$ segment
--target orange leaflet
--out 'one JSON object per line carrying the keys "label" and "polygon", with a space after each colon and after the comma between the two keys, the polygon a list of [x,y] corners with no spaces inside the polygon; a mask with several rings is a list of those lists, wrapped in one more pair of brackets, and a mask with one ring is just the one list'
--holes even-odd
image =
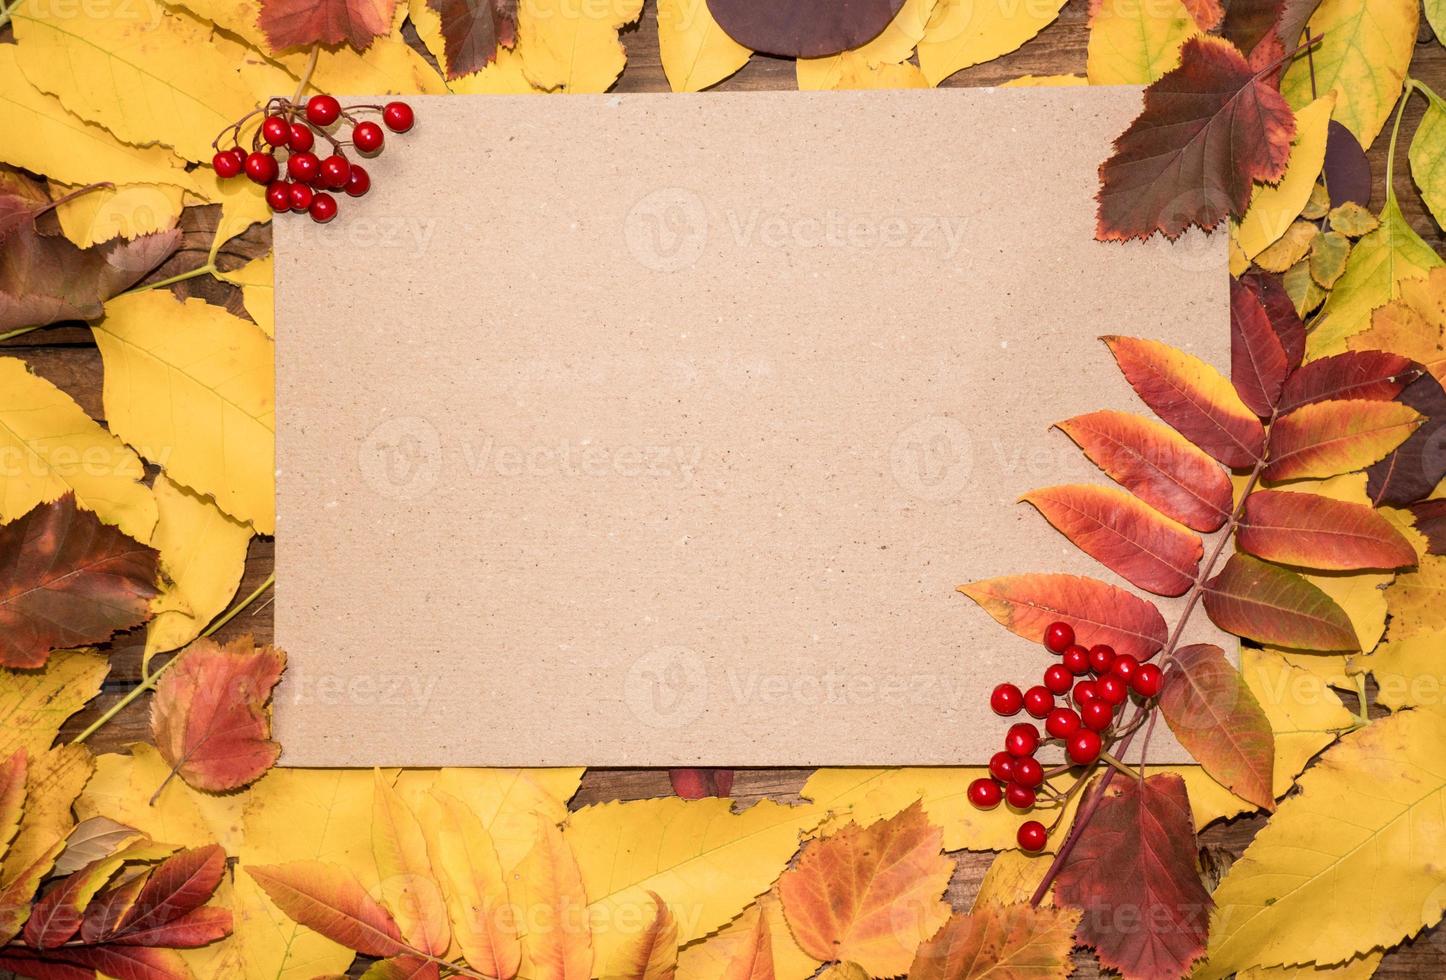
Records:
{"label": "orange leaflet", "polygon": [[560,830],[549,820],[539,818],[536,842],[515,872],[514,881],[520,882],[525,893],[521,903],[532,919],[523,943],[532,961],[534,980],[588,980],[592,970],[593,950],[587,912],[587,900],[576,858]]}
{"label": "orange leaflet", "polygon": [[774,980],[775,975],[771,936],[767,917],[760,906],[755,905],[750,913],[753,917],[753,927],[748,931],[746,940],[729,963],[723,974],[722,980]]}
{"label": "orange leaflet", "polygon": [[1358,641],[1349,617],[1326,593],[1298,574],[1238,552],[1230,558],[1220,573],[1206,584],[1202,601],[1210,618],[1227,632],[1263,643],[1315,651],[1357,650]]}
{"label": "orange leaflet", "polygon": [[1391,569],[1414,565],[1418,558],[1412,545],[1391,523],[1367,505],[1341,501],[1310,493],[1262,490],[1248,496],[1236,541],[1243,550],[1266,560],[1312,569],[1331,570]]}
{"label": "orange leaflet", "polygon": [[384,904],[392,913],[404,939],[415,949],[438,957],[447,951],[451,938],[447,907],[440,887],[432,875],[426,842],[421,826],[411,810],[392,787],[387,777],[378,769],[374,773],[371,845]]}
{"label": "orange leaflet", "polygon": [[1076,909],[1045,907],[1038,908],[1025,904],[1002,906],[986,904],[970,913],[955,913],[936,935],[920,947],[908,974],[909,980],[1018,980],[1064,977],[1073,971],[1070,955],[1080,914]]}
{"label": "orange leaflet", "polygon": [[373,899],[350,872],[338,866],[316,861],[297,861],[279,865],[253,866],[245,868],[282,912],[298,923],[352,950],[376,958],[391,957],[403,952],[400,933],[390,914]]}
{"label": "orange leaflet", "polygon": [[653,917],[645,928],[629,938],[627,944],[618,954],[618,959],[606,972],[607,977],[619,980],[672,980],[676,973],[678,956],[678,934],[676,921],[667,906],[656,893],[649,892],[654,906]]}
{"label": "orange leaflet", "polygon": [[964,593],[1009,630],[1033,642],[1042,642],[1046,626],[1059,620],[1073,627],[1078,642],[1086,645],[1107,644],[1138,659],[1148,659],[1164,645],[1167,627],[1158,609],[1152,603],[1122,589],[1095,579],[1075,575],[1038,573],[999,577],[959,586],[958,591]]}
{"label": "orange leaflet", "polygon": [[1242,677],[1226,659],[1221,648],[1203,643],[1178,649],[1166,673],[1160,699],[1162,715],[1181,743],[1212,777],[1240,797],[1264,809],[1274,810],[1272,783],[1274,763],[1274,738],[1271,724]]}
{"label": "orange leaflet", "polygon": [[1314,402],[1281,417],[1271,428],[1269,461],[1263,475],[1267,480],[1278,481],[1311,477],[1324,478],[1365,468],[1384,457],[1403,443],[1422,422],[1422,418],[1414,409],[1399,403],[1354,399]]}

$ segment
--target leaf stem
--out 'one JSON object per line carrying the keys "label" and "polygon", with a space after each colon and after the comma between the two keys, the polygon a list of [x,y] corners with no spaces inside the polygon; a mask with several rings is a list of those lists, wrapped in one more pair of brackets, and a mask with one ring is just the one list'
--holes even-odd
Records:
{"label": "leaf stem", "polygon": [[217,270],[213,262],[209,262],[203,266],[154,282],[135,287],[118,295],[130,295],[168,286],[204,275],[215,274]]}
{"label": "leaf stem", "polygon": [[318,61],[320,46],[312,45],[307,62],[299,78],[298,84],[292,99],[292,104],[299,104],[316,66]]}
{"label": "leaf stem", "polygon": [[1404,81],[1402,92],[1397,108],[1394,121],[1388,150],[1385,182],[1388,202],[1395,200],[1394,169],[1394,164],[1398,138],[1404,115],[1405,109],[1413,93],[1421,86],[1416,80],[1408,76]]}

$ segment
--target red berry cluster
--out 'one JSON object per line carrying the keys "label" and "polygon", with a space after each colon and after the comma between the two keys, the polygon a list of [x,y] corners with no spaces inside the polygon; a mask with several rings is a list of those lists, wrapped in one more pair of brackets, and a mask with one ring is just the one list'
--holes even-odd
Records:
{"label": "red berry cluster", "polygon": [[[1087,648],[1075,642],[1074,630],[1066,623],[1054,622],[1045,631],[1044,646],[1062,659],[1046,667],[1040,683],[1023,692],[1011,682],[995,686],[990,699],[991,708],[1000,716],[1011,717],[1022,711],[1044,722],[1045,742],[1060,742],[1072,765],[1087,766],[1096,763],[1131,692],[1144,700],[1158,695],[1163,677],[1160,668],[1102,644]],[[1018,811],[1032,808],[1047,776],[1034,754],[1042,743],[1040,731],[1034,723],[1020,722],[1009,727],[1002,751],[994,753],[989,765],[990,776],[977,779],[968,787],[968,798],[978,809],[993,809],[1002,799]],[[1047,830],[1039,821],[1031,820],[1019,826],[1017,841],[1025,851],[1041,851],[1047,839]]]}
{"label": "red berry cluster", "polygon": [[[330,221],[338,211],[337,200],[329,191],[341,191],[358,198],[370,189],[370,176],[362,166],[347,159],[344,150],[348,145],[364,156],[374,156],[382,150],[385,140],[382,126],[371,120],[357,121],[357,112],[378,112],[385,127],[395,133],[408,132],[416,121],[410,105],[395,101],[382,106],[342,106],[334,96],[324,94],[312,96],[303,107],[284,99],[274,99],[226,129],[213,144],[219,148],[211,163],[218,177],[230,179],[244,174],[254,183],[265,186],[266,201],[274,212],[307,212],[318,224]],[[263,116],[252,136],[249,152],[241,146],[241,132],[255,115]],[[338,120],[350,125],[349,139],[337,139]],[[323,157],[315,151],[318,136],[330,145],[330,153]],[[221,142],[229,138],[234,145],[220,150]]]}

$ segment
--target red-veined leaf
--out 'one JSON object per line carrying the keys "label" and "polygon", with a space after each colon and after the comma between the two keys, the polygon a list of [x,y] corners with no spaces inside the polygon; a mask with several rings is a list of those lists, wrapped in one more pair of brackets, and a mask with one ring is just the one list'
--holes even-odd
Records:
{"label": "red-veined leaf", "polygon": [[1428,500],[1409,506],[1415,528],[1427,537],[1427,550],[1429,554],[1436,555],[1446,554],[1446,500]]}
{"label": "red-veined leaf", "polygon": [[73,494],[66,494],[53,503],[42,504],[0,530],[0,554],[11,556],[0,569],[0,665],[31,669],[44,665],[51,650],[105,641],[116,631],[139,625],[150,617],[150,601],[157,593],[157,552],[75,506]]}
{"label": "red-veined leaf", "polygon": [[79,930],[82,923],[84,910],[95,895],[123,864],[123,857],[113,856],[95,861],[55,883],[35,905],[25,926],[23,936],[27,945],[38,948],[52,948],[69,941]]}
{"label": "red-veined leaf", "polygon": [[1293,300],[1284,286],[1280,275],[1257,270],[1242,277],[1241,281],[1254,292],[1266,313],[1270,326],[1276,334],[1286,355],[1288,371],[1294,371],[1302,365],[1306,344],[1306,328],[1297,311]]}
{"label": "red-veined leaf", "polygon": [[179,852],[164,861],[153,870],[132,906],[114,931],[115,936],[151,929],[170,922],[200,907],[211,897],[225,873],[225,853],[218,844]]}
{"label": "red-veined leaf", "polygon": [[173,949],[103,945],[66,948],[65,955],[67,960],[118,980],[194,980],[194,976],[184,959]]}
{"label": "red-veined leaf", "polygon": [[365,51],[375,37],[390,33],[395,0],[261,0],[258,22],[273,50],[316,45],[334,46],[345,42],[358,51]]}
{"label": "red-veined leaf", "polygon": [[1174,430],[1158,422],[1125,412],[1100,410],[1057,424],[1106,474],[1158,511],[1196,530],[1207,532],[1220,528],[1228,518],[1232,507],[1232,489],[1228,475],[1222,466]]}
{"label": "red-veined leaf", "polygon": [[1115,152],[1100,168],[1101,183],[1096,237],[1103,241],[1146,238],[1159,230],[1172,240],[1193,223],[1210,230],[1227,217],[1241,217],[1249,202],[1255,181],[1276,182],[1283,176],[1295,133],[1295,116],[1278,90],[1257,74],[1233,45],[1216,37],[1196,36],[1183,44],[1180,65],[1145,88],[1143,112],[1115,142]]}
{"label": "red-veined leaf", "polygon": [[1267,810],[1273,810],[1274,737],[1270,722],[1243,679],[1218,646],[1202,644],[1177,649],[1166,672],[1160,696],[1160,711],[1180,742],[1214,779],[1245,800]]}
{"label": "red-veined leaf", "polygon": [[722,30],[740,44],[754,51],[794,58],[814,58],[827,56],[860,46],[879,35],[903,6],[903,0],[708,0],[707,7]]}
{"label": "red-veined leaf", "polygon": [[343,868],[317,861],[298,861],[285,864],[247,867],[248,872],[282,911],[296,922],[348,948],[368,956],[379,958],[394,956],[402,952],[401,935],[389,913],[373,899],[351,873]]}
{"label": "red-veined leaf", "polygon": [[1176,596],[1184,594],[1194,582],[1204,547],[1199,536],[1147,506],[1129,493],[1110,487],[1077,484],[1045,488],[1026,494],[1022,499],[1035,507],[1057,529],[1076,546],[1136,586],[1161,595]]}
{"label": "red-veined leaf", "polygon": [[1395,527],[1370,506],[1338,500],[1311,493],[1262,490],[1247,496],[1237,540],[1241,549],[1267,561],[1314,569],[1328,570],[1393,569],[1416,564],[1417,556],[1411,544]]}
{"label": "red-veined leaf", "polygon": [[149,877],[149,872],[142,872],[111,885],[97,896],[85,910],[80,933],[81,939],[87,943],[95,943],[114,932],[122,921],[134,906]]}
{"label": "red-veined leaf", "polygon": [[1388,401],[1395,398],[1406,386],[1420,376],[1421,368],[1402,355],[1381,351],[1351,351],[1322,358],[1304,365],[1287,380],[1278,408],[1284,414],[1308,404],[1332,400],[1361,400]]}
{"label": "red-veined leaf", "polygon": [[177,948],[192,948],[204,946],[223,938],[232,931],[232,912],[228,909],[212,906],[202,906],[171,921],[143,929],[124,931],[108,940],[113,945],[157,946]]}
{"label": "red-veined leaf", "polygon": [[41,958],[42,954],[18,947],[0,948],[0,970],[7,970],[24,977],[29,977],[35,980],[96,980],[96,975],[94,970],[67,963]]}
{"label": "red-veined leaf", "polygon": [[1271,427],[1269,461],[1262,474],[1267,480],[1276,481],[1305,478],[1324,478],[1362,469],[1376,462],[1401,445],[1423,421],[1414,409],[1399,403],[1355,399],[1314,402],[1281,417]]}
{"label": "red-veined leaf", "polygon": [[1197,358],[1156,341],[1114,336],[1104,338],[1124,375],[1142,400],[1163,420],[1204,451],[1228,466],[1241,467],[1252,465],[1262,456],[1266,434],[1260,420],[1241,400],[1231,384],[1212,367]]}
{"label": "red-veined leaf", "polygon": [[1083,826],[1078,841],[1059,873],[1054,889],[1056,903],[1083,910],[1077,937],[1095,948],[1102,964],[1129,977],[1172,978],[1188,974],[1188,968],[1203,952],[1212,901],[1196,869],[1197,853],[1195,832],[1185,785],[1180,775],[1165,773],[1138,780],[1127,778],[1113,779],[1092,819]]}
{"label": "red-veined leaf", "polygon": [[512,48],[516,43],[517,0],[427,0],[427,6],[439,15],[444,44],[443,58],[446,76],[450,81],[478,71],[495,60],[498,47]]}
{"label": "red-veined leaf", "polygon": [[1400,403],[1417,411],[1425,420],[1396,450],[1368,468],[1367,494],[1375,505],[1401,506],[1425,498],[1446,476],[1446,454],[1443,450],[1443,442],[1446,438],[1446,392],[1434,376],[1425,373],[1407,386],[1398,397]]}
{"label": "red-veined leaf", "polygon": [[1249,285],[1232,278],[1230,286],[1231,308],[1231,380],[1242,400],[1258,417],[1268,417],[1272,414],[1289,371],[1287,354],[1259,296]]}
{"label": "red-veined leaf", "polygon": [[1203,600],[1207,613],[1218,626],[1233,634],[1267,644],[1317,651],[1357,650],[1358,642],[1351,620],[1329,595],[1297,573],[1263,562],[1241,552],[1230,557],[1221,572],[1204,587]]}
{"label": "red-veined leaf", "polygon": [[1071,971],[1070,954],[1080,916],[1077,909],[1046,907],[1037,908],[1024,904],[1005,906],[986,904],[968,913],[955,913],[935,935],[920,946],[908,973],[908,980],[1040,980],[1067,976]]}
{"label": "red-veined leaf", "polygon": [[1004,627],[1029,640],[1042,643],[1045,627],[1058,620],[1070,624],[1083,645],[1106,644],[1140,659],[1151,657],[1164,645],[1167,626],[1158,609],[1148,601],[1099,580],[1075,575],[1038,573],[994,578],[959,586],[958,590],[972,599]]}

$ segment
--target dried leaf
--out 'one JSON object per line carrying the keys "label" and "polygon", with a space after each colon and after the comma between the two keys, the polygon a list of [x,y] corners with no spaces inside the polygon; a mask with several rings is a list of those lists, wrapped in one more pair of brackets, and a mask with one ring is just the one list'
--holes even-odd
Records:
{"label": "dried leaf", "polygon": [[879,35],[899,11],[905,0],[796,0],[790,3],[771,0],[708,0],[708,6],[714,18],[727,34],[744,47],[754,51],[794,58],[818,58],[861,46]]}
{"label": "dried leaf", "polygon": [[1142,2],[1138,0],[1091,0],[1089,7],[1089,35],[1086,70],[1090,85],[1149,85],[1180,65],[1180,50],[1186,40],[1199,34],[1201,29],[1185,3],[1180,0],[1162,0],[1158,2]]}
{"label": "dried leaf", "polygon": [[1269,721],[1244,680],[1216,645],[1200,644],[1177,649],[1165,675],[1160,697],[1160,709],[1172,732],[1212,777],[1242,798],[1265,810],[1274,810],[1273,783],[1274,743]]}
{"label": "dried leaf", "polygon": [[736,955],[729,963],[723,974],[722,980],[774,980],[775,975],[770,931],[768,917],[756,909],[754,914],[752,928],[747,932],[748,940],[741,945]]}
{"label": "dried leaf", "polygon": [[151,733],[160,754],[190,786],[214,792],[232,790],[251,783],[272,766],[279,754],[280,745],[270,739],[270,721],[267,703],[285,665],[285,655],[271,646],[257,647],[248,635],[223,646],[205,638],[191,645],[160,680],[151,707]]}
{"label": "dried leaf", "polygon": [[98,891],[122,865],[124,858],[118,856],[101,858],[72,873],[50,887],[33,908],[23,930],[23,939],[27,945],[37,948],[52,948],[60,946],[73,938],[81,927],[84,910]]}
{"label": "dried leaf", "polygon": [[1334,355],[1305,364],[1288,378],[1280,400],[1279,411],[1287,413],[1308,404],[1333,400],[1358,400],[1391,401],[1422,372],[1409,358],[1400,354],[1371,350],[1361,350]]}
{"label": "dried leaf", "polygon": [[[1253,259],[1263,268],[1281,273],[1304,254],[1301,238],[1318,230],[1312,225],[1300,227],[1302,223],[1295,220],[1305,209],[1321,172],[1325,155],[1330,117],[1335,101],[1334,94],[1327,94],[1296,112],[1296,135],[1283,178],[1276,184],[1256,184],[1248,209],[1235,228],[1235,237],[1246,258]],[[1292,239],[1303,249],[1286,261],[1285,257]]]}
{"label": "dried leaf", "polygon": [[26,803],[18,828],[5,851],[3,864],[0,868],[0,881],[9,880],[30,864],[58,839],[66,838],[66,848],[53,869],[54,874],[67,874],[87,862],[89,857],[70,865],[66,856],[75,844],[74,821],[71,808],[93,771],[93,760],[85,745],[60,745],[32,757],[27,767],[26,788]]}
{"label": "dried leaf", "polygon": [[295,921],[347,947],[365,955],[379,958],[397,955],[403,951],[397,926],[388,912],[370,897],[353,875],[344,869],[318,861],[298,861],[280,865],[247,866],[246,870],[279,908]]}
{"label": "dried leaf", "polygon": [[1316,494],[1262,489],[1247,496],[1237,540],[1241,549],[1265,560],[1312,569],[1343,571],[1402,568],[1416,564],[1417,554],[1408,540],[1388,521],[1368,505],[1336,500]]}
{"label": "dried leaf", "polygon": [[259,24],[273,50],[318,45],[334,46],[345,43],[358,51],[365,51],[376,37],[390,33],[395,0],[271,0],[261,0]]}
{"label": "dried leaf", "polygon": [[606,3],[581,4],[561,10],[552,0],[518,0],[518,50],[527,53],[521,62],[522,73],[532,85],[547,91],[560,90],[575,93],[598,93],[607,91],[626,65],[626,52],[619,40],[618,31],[639,18],[643,0],[616,0]]}
{"label": "dried leaf", "polygon": [[427,0],[427,4],[440,17],[440,27],[444,40],[443,62],[447,79],[454,79],[480,70],[496,60],[498,47],[511,48],[516,44],[516,0]]}
{"label": "dried leaf", "polygon": [[50,746],[65,720],[98,693],[109,668],[108,659],[91,651],[60,651],[53,654],[42,669],[23,671],[0,670],[0,735],[0,757],[7,757],[18,748],[25,748],[33,761]]}
{"label": "dried leaf", "polygon": [[604,969],[602,975],[610,980],[673,980],[678,966],[678,929],[676,921],[665,903],[654,894],[652,916],[642,931],[633,936]]}
{"label": "dried leaf", "polygon": [[1358,641],[1348,616],[1325,592],[1296,573],[1258,560],[1242,553],[1231,555],[1223,570],[1205,585],[1203,600],[1208,615],[1219,627],[1239,636],[1269,644],[1300,649],[1321,651],[1358,649]]}
{"label": "dried leaf", "polygon": [[956,913],[919,950],[908,972],[909,980],[1052,980],[1072,973],[1070,953],[1081,914],[1075,909],[1037,908],[1024,904],[1006,906],[986,905],[969,913]]}
{"label": "dried leaf", "polygon": [[705,0],[658,0],[658,16],[659,53],[664,72],[674,93],[700,91],[730,76],[746,64],[752,52],[729,36],[714,19]]}
{"label": "dried leaf", "polygon": [[957,587],[1005,627],[1030,641],[1041,642],[1046,626],[1057,620],[1072,625],[1080,642],[1087,645],[1103,643],[1143,660],[1151,656],[1165,644],[1166,625],[1158,609],[1151,603],[1121,589],[1090,578],[1060,574],[1027,574],[984,580]]}
{"label": "dried leaf", "polygon": [[1376,229],[1379,225],[1378,219],[1361,205],[1353,201],[1347,201],[1329,212],[1329,222],[1333,230],[1341,233],[1350,238],[1358,238]]}
{"label": "dried leaf", "polygon": [[1350,240],[1339,232],[1331,231],[1320,234],[1313,239],[1309,259],[1309,267],[1312,278],[1324,289],[1331,290],[1344,272],[1351,248]]}
{"label": "dried leaf", "polygon": [[588,902],[577,860],[562,833],[550,821],[538,819],[536,844],[516,870],[515,877],[523,894],[519,898],[521,907],[528,910],[529,920],[522,946],[530,959],[534,980],[588,980],[594,959],[587,912]]}
{"label": "dried leaf", "polygon": [[446,953],[451,939],[447,907],[441,888],[432,874],[425,838],[421,826],[410,809],[393,788],[381,770],[374,770],[371,846],[381,887],[382,901],[392,913],[404,939],[414,949],[434,956]]}
{"label": "dried leaf", "polygon": [[1285,350],[1259,294],[1247,283],[1232,277],[1230,290],[1231,306],[1231,380],[1242,401],[1258,416],[1266,418],[1272,416],[1290,367]]}
{"label": "dried leaf", "polygon": [[1308,256],[1313,242],[1321,234],[1320,230],[1313,222],[1305,220],[1297,220],[1290,225],[1280,238],[1254,256],[1255,263],[1261,268],[1272,272],[1283,273]]}
{"label": "dried leaf", "polygon": [[995,59],[1016,49],[1035,36],[1055,20],[1064,4],[1064,0],[1043,0],[1023,6],[1006,0],[937,0],[924,36],[918,43],[918,60],[923,77],[929,85],[937,85],[952,74],[965,68]]}
{"label": "dried leaf", "polygon": [[1417,88],[1428,97],[1428,104],[1425,113],[1412,138],[1408,153],[1412,177],[1420,190],[1422,198],[1439,225],[1446,225],[1446,102],[1428,88]]}
{"label": "dried leaf", "polygon": [[1314,402],[1281,417],[1273,425],[1270,434],[1269,459],[1263,475],[1268,481],[1279,481],[1309,477],[1324,478],[1365,468],[1399,447],[1424,420],[1415,410],[1404,404],[1355,399]]}
{"label": "dried leaf", "polygon": [[103,816],[96,816],[81,822],[66,836],[66,846],[55,866],[55,874],[68,875],[91,863],[110,856],[125,847],[142,839],[144,835],[134,828]]}

